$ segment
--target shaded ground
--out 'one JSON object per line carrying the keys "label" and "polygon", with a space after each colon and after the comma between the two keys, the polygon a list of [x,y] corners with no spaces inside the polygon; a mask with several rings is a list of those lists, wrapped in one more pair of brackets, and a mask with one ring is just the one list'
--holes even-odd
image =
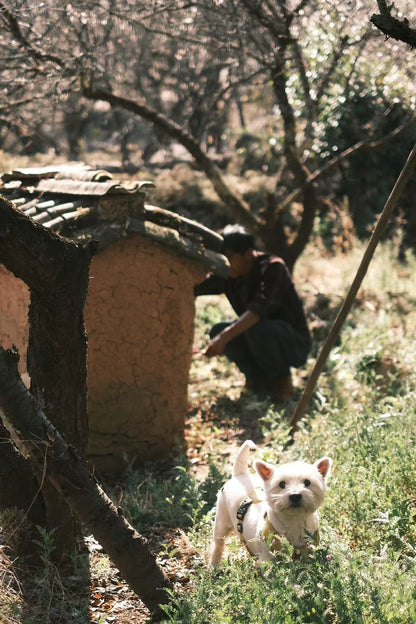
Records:
{"label": "shaded ground", "polygon": [[[190,406],[187,422],[187,456],[191,470],[202,483],[207,478],[211,457],[224,462],[225,466],[231,465],[234,456],[242,441],[249,438],[260,444],[266,442],[263,435],[261,419],[266,415],[270,405],[268,401],[260,400],[253,394],[245,392],[242,376],[237,370],[220,359],[208,361],[204,360],[192,367],[190,389]],[[129,622],[136,622],[142,624],[149,622],[148,613],[140,601],[121,580],[119,573],[110,566],[111,573],[107,572],[105,578],[94,577],[91,595],[91,613],[93,622],[115,622],[122,624]],[[157,527],[150,538],[151,544],[155,551],[167,553],[158,558],[159,563],[174,585],[177,593],[188,592],[198,568],[205,565],[206,553],[197,551],[190,542],[185,533],[180,530],[173,530],[168,533],[163,529],[159,534]],[[293,401],[282,406],[283,413],[291,413],[296,402]]]}
{"label": "shaded ground", "polygon": [[[235,367],[222,358],[208,359],[196,352],[191,368],[189,390],[189,408],[186,422],[187,456],[190,470],[202,484],[208,477],[210,463],[223,464],[226,473],[238,448],[245,439],[250,438],[260,445],[268,441],[264,437],[262,422],[271,406],[270,401],[262,399],[244,389],[244,378]],[[144,624],[150,622],[149,613],[137,596],[130,589],[92,536],[85,540],[89,551],[89,587],[81,595],[74,590],[73,596],[65,596],[70,613],[48,612],[46,620],[30,619],[32,623],[65,624],[110,623],[125,624],[131,623]],[[173,584],[177,594],[189,591],[198,569],[205,565],[205,552],[197,552],[182,529],[167,529],[155,525],[147,536],[151,549],[158,554],[158,561]],[[283,417],[290,414],[299,398],[303,372],[296,371],[295,383],[299,389],[295,399],[281,407]],[[32,596],[22,607],[30,614],[31,604],[35,604],[37,592],[42,591],[42,585],[38,584]],[[10,573],[10,587],[18,585],[13,580],[12,566],[5,556],[2,566],[6,574]],[[206,344],[203,331],[195,339],[195,350],[202,350]],[[13,614],[1,624],[22,624],[22,617],[14,619]],[[227,302],[220,302],[221,314],[226,315]],[[85,588],[86,575],[77,586]],[[19,602],[18,593],[13,598],[15,604]],[[61,591],[59,587],[53,591]]]}

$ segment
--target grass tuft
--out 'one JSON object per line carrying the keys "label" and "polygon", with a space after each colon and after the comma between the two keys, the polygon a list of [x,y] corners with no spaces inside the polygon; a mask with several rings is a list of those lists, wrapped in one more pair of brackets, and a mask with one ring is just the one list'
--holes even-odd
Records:
{"label": "grass tuft", "polygon": [[[232,541],[227,561],[213,571],[201,568],[189,594],[177,597],[167,609],[165,622],[181,624],[264,623],[279,624],[334,623],[338,624],[383,623],[407,624],[416,620],[416,473],[414,465],[416,397],[415,388],[415,357],[413,341],[416,325],[414,257],[401,264],[394,259],[394,249],[387,244],[379,249],[352,311],[332,352],[292,446],[287,446],[288,420],[293,404],[282,410],[271,404],[260,404],[251,412],[258,425],[259,453],[269,460],[277,462],[299,459],[314,461],[323,455],[332,456],[334,464],[327,497],[321,512],[322,530],[321,545],[304,560],[293,562],[288,544],[279,560],[260,566]],[[356,247],[351,254],[319,259],[313,265],[314,251],[299,264],[296,276],[301,293],[305,286],[308,301],[331,299],[331,291],[342,300],[354,275],[363,250]],[[230,416],[213,404],[204,412],[204,401],[211,391],[207,369],[212,362],[194,364],[194,383],[202,379],[198,395],[193,398],[199,405],[200,426],[211,417],[221,432]],[[206,308],[198,308],[197,337],[205,332],[214,315],[212,299]],[[244,438],[240,416],[231,414],[234,450]],[[240,382],[239,373],[231,368],[228,379],[232,395]],[[243,393],[233,401],[244,411],[251,402]],[[198,529],[190,527],[189,534],[201,545]],[[304,383],[304,370],[295,373],[298,386]],[[222,456],[210,460],[226,471]],[[202,537],[208,549],[210,533],[206,531]],[[321,319],[329,328],[333,314]],[[305,368],[310,372],[314,362],[312,358]]]}

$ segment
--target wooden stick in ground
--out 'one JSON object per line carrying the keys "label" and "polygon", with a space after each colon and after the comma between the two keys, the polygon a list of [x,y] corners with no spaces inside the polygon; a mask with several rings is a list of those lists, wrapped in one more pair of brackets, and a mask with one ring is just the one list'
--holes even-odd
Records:
{"label": "wooden stick in ground", "polygon": [[12,428],[14,433],[24,444],[34,463],[40,467],[45,467],[45,476],[67,502],[70,508],[78,518],[92,533],[118,568],[131,588],[135,591],[152,613],[153,621],[159,620],[165,615],[160,605],[169,602],[168,588],[170,584],[150,551],[144,538],[131,526],[97,483],[73,446],[69,445],[47,418],[23,383],[17,371],[18,354],[15,350],[5,350],[0,346],[0,414],[7,428]]}
{"label": "wooden stick in ground", "polygon": [[373,232],[355,277],[347,295],[326,339],[301,397],[290,420],[291,434],[295,431],[298,422],[302,419],[320,374],[323,369],[330,352],[354,301],[361,284],[364,278],[376,248],[385,230],[394,209],[411,175],[416,164],[416,144],[410,154],[385,205],[379,220]]}

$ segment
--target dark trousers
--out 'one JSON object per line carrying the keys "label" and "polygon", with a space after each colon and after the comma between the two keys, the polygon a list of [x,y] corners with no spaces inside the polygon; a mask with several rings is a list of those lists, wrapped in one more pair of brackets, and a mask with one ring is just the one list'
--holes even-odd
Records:
{"label": "dark trousers", "polygon": [[[253,384],[260,382],[273,382],[288,376],[290,372],[290,367],[299,367],[305,364],[311,348],[311,341],[308,335],[301,334],[285,321],[269,319],[260,319],[255,325],[229,342],[226,347],[224,353],[228,359],[235,363],[246,377],[248,383]],[[233,323],[223,322],[213,326],[210,332],[211,339]]]}

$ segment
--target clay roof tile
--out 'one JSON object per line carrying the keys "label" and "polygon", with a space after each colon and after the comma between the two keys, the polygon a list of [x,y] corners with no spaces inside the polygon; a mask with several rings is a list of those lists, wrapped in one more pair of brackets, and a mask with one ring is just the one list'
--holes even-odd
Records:
{"label": "clay roof tile", "polygon": [[107,235],[110,229],[121,237],[133,232],[138,232],[153,239],[160,244],[166,244],[187,257],[204,263],[212,269],[217,257],[218,270],[226,274],[227,262],[221,254],[222,237],[202,225],[175,213],[145,204],[146,191],[155,185],[150,181],[129,181],[113,179],[112,174],[101,169],[94,169],[83,163],[68,163],[64,165],[53,165],[46,167],[19,168],[0,176],[0,192],[27,216],[56,233],[78,240],[100,240],[103,246],[115,238]]}

